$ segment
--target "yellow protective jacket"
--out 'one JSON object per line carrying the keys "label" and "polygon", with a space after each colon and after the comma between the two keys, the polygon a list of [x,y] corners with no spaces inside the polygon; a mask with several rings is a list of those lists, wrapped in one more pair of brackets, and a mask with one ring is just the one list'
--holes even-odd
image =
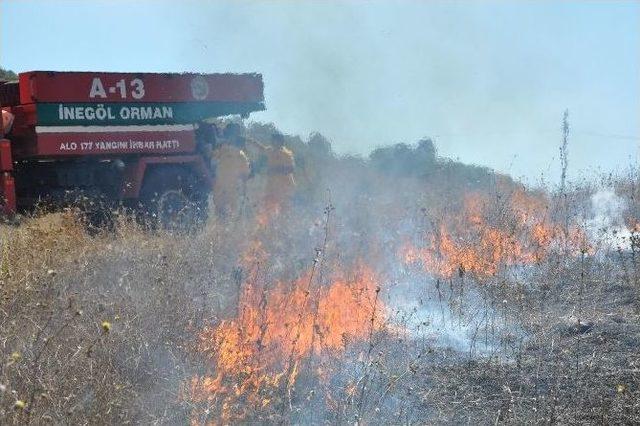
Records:
{"label": "yellow protective jacket", "polygon": [[226,144],[219,147],[214,151],[213,156],[215,164],[215,178],[213,191],[214,197],[214,204],[218,213],[225,214],[235,215],[239,213],[240,199],[244,197],[245,183],[249,176],[250,172],[250,163],[245,153],[239,148]]}
{"label": "yellow protective jacket", "polygon": [[279,148],[271,148],[266,151],[267,161],[266,174],[267,172],[267,181],[265,199],[266,197],[266,203],[269,207],[279,209],[284,204],[288,202],[295,189],[295,181],[293,175],[295,164],[293,153],[285,147]]}

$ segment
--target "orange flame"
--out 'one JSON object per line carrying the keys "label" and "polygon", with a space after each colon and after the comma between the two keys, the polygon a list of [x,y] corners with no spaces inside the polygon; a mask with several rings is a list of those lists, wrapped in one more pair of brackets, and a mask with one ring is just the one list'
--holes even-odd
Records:
{"label": "orange flame", "polygon": [[462,213],[442,221],[424,247],[417,247],[408,243],[401,248],[400,256],[406,264],[420,263],[425,271],[446,278],[450,278],[457,274],[461,276],[468,273],[478,278],[493,276],[503,267],[538,263],[548,256],[552,249],[560,247],[567,247],[574,252],[578,248],[582,250],[586,247],[586,236],[580,229],[574,228],[565,231],[562,226],[549,222],[547,215],[549,209],[547,200],[542,196],[519,190],[514,192],[500,210],[492,210],[488,198],[479,194],[468,195],[465,199]]}
{"label": "orange flame", "polygon": [[372,270],[366,267],[358,267],[355,279],[335,278],[329,285],[314,286],[312,272],[308,272],[292,283],[277,282],[272,288],[245,286],[241,296],[240,310],[237,317],[204,329],[199,336],[198,350],[211,360],[215,374],[192,378],[188,392],[191,401],[215,404],[222,423],[245,419],[251,411],[282,403],[282,396],[292,389],[300,370],[301,362],[314,357],[335,355],[344,351],[351,340],[362,341],[372,332],[380,327],[384,309],[377,301],[377,279]]}

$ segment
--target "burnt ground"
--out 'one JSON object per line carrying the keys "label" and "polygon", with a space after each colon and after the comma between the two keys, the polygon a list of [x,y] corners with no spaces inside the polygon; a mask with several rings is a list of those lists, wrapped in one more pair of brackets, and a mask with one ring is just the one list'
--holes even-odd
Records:
{"label": "burnt ground", "polygon": [[[606,262],[592,266],[585,274],[582,285],[575,271],[563,272],[577,277],[544,281],[545,290],[528,289],[521,296],[521,305],[509,309],[526,331],[521,338],[510,339],[495,357],[458,358],[453,362],[441,359],[434,368],[422,372],[421,377],[437,385],[418,392],[424,411],[431,413],[423,421],[463,424],[473,423],[550,424],[636,424],[640,418],[640,329],[638,310],[638,286],[624,280],[619,267]],[[510,302],[508,290],[504,296]]]}

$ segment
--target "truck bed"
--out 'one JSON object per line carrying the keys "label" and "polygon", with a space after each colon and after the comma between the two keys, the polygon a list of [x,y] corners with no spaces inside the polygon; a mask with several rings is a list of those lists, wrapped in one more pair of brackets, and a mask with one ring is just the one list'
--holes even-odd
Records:
{"label": "truck bed", "polygon": [[191,74],[71,72],[33,71],[19,74],[19,103],[16,103],[15,87],[11,87],[13,95],[4,97],[14,102],[9,107],[16,116],[12,137],[14,158],[123,154],[166,154],[191,152],[195,149],[194,131],[198,123],[205,119],[238,114],[243,116],[255,111],[264,110],[263,83],[260,74]]}

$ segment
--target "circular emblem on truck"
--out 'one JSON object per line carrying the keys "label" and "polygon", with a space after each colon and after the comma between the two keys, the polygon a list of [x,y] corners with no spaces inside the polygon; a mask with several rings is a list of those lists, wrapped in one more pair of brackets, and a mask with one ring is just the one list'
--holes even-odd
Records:
{"label": "circular emblem on truck", "polygon": [[209,93],[209,86],[207,82],[203,76],[198,75],[193,78],[191,82],[191,90],[193,98],[197,100],[202,100],[206,99]]}

